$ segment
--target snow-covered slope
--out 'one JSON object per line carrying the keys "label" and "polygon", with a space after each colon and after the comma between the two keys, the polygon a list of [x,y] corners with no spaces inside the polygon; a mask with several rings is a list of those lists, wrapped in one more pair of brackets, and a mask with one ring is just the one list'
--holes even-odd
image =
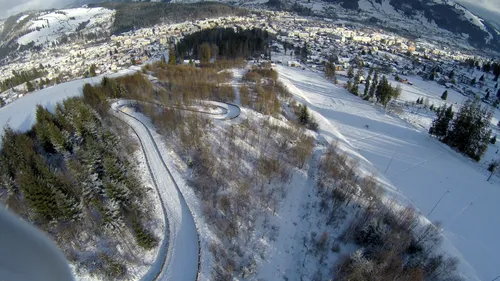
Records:
{"label": "snow-covered slope", "polygon": [[[416,128],[395,116],[372,104],[350,94],[340,86],[334,85],[313,71],[278,66],[277,69],[283,82],[299,101],[307,105],[319,123],[320,130],[327,139],[337,139],[349,155],[359,160],[360,168],[368,174],[375,174],[385,188],[386,194],[397,199],[404,204],[414,205],[429,220],[442,222],[444,238],[442,249],[460,260],[459,271],[469,280],[491,280],[499,275],[497,254],[500,248],[497,237],[499,225],[491,222],[492,214],[499,213],[500,205],[495,202],[500,195],[497,178],[493,178],[491,182],[486,181],[489,173],[475,163],[428,136],[427,129]],[[423,80],[413,86],[428,92],[433,84],[425,85]],[[413,88],[403,88],[403,95],[411,95]],[[460,97],[450,91],[453,100]],[[497,150],[497,146],[490,146],[489,150]],[[444,194],[445,196],[435,208],[437,202]],[[443,88],[434,94],[439,97]]]}
{"label": "snow-covered slope", "polygon": [[444,30],[456,35],[464,37],[474,44],[483,46],[486,45],[493,46],[499,44],[500,39],[491,24],[488,23],[464,7],[451,0],[359,0],[356,7],[355,1],[341,0],[322,0],[326,2],[335,3],[345,8],[359,12],[360,11],[370,18],[375,18],[391,27],[399,27],[409,31],[413,31],[422,34],[429,32],[433,32],[439,34]]}
{"label": "snow-covered slope", "polygon": [[[104,75],[101,76],[81,79],[59,84],[46,88],[25,96],[5,106],[0,109],[0,128],[5,128],[7,126],[15,130],[23,132],[28,131],[36,123],[36,105],[41,105],[51,111],[55,109],[56,104],[61,102],[68,98],[74,97],[82,95],[82,88],[87,83],[99,83]],[[134,73],[140,69],[140,67],[135,66],[110,75],[105,75],[108,77],[116,77]],[[4,134],[4,129],[0,130],[0,137]]]}
{"label": "snow-covered slope", "polygon": [[31,43],[37,46],[58,43],[64,36],[68,36],[79,33],[83,35],[90,33],[105,33],[109,31],[114,19],[115,11],[101,7],[93,8],[83,7],[79,8],[34,12],[16,15],[11,17],[1,24],[2,28],[0,39],[1,45],[15,44],[26,45]]}
{"label": "snow-covered slope", "polygon": [[[448,42],[452,44],[458,40],[467,41],[476,47],[487,47],[493,50],[500,45],[500,37],[494,26],[459,4],[451,0],[296,0],[271,0],[265,6],[275,9],[289,9],[296,4],[309,9],[316,14],[323,16],[363,22],[372,25],[377,25],[411,34],[420,37],[427,37],[431,39]],[[222,2],[235,2],[227,0],[218,0]],[[249,5],[240,1],[239,5]]]}
{"label": "snow-covered slope", "polygon": [[102,8],[76,8],[74,9],[59,10],[47,13],[43,12],[29,22],[27,26],[27,30],[35,30],[17,39],[18,43],[24,45],[30,43],[32,40],[37,45],[54,42],[58,40],[61,36],[76,33],[79,28],[83,32],[92,32],[107,31],[111,25],[114,13],[113,10]]}

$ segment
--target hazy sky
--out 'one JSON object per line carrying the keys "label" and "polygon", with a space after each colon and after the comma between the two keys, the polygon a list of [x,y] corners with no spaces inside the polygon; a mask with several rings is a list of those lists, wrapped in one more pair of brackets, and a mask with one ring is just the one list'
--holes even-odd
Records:
{"label": "hazy sky", "polygon": [[76,1],[71,0],[0,0],[0,8],[1,6],[0,14],[0,18],[5,18],[11,15],[16,14],[23,11],[33,9],[40,9],[55,8],[60,7]]}

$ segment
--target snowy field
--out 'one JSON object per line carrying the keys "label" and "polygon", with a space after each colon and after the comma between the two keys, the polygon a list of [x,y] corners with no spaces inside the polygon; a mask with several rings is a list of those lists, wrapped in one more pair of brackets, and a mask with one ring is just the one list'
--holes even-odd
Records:
{"label": "snowy field", "polygon": [[8,104],[0,109],[0,133],[0,137],[4,134],[3,128],[10,126],[13,130],[18,130],[23,132],[29,130],[36,123],[36,105],[40,104],[51,111],[55,109],[56,104],[68,98],[74,97],[82,95],[83,86],[87,83],[100,83],[103,76],[116,77],[133,73],[141,69],[139,66],[134,66],[123,70],[113,74],[81,79],[59,84],[28,94],[13,102]]}
{"label": "snowy field", "polygon": [[[283,82],[299,101],[309,106],[320,124],[319,133],[328,140],[339,140],[350,155],[360,160],[360,166],[367,174],[376,173],[389,196],[394,196],[406,204],[412,204],[427,216],[438,200],[446,193],[441,202],[428,217],[430,221],[442,221],[444,229],[443,233],[446,238],[443,244],[443,248],[461,260],[460,271],[470,280],[490,280],[499,275],[497,254],[500,250],[500,244],[497,239],[499,226],[491,221],[490,214],[500,213],[500,206],[496,201],[500,196],[499,179],[494,178],[491,183],[486,181],[488,174],[484,167],[465,158],[429,136],[425,128],[416,128],[393,114],[388,114],[381,108],[350,94],[345,90],[324,79],[320,74],[307,70],[278,66],[277,69]],[[444,90],[425,88],[427,82],[412,78],[413,86],[404,87],[402,98],[414,101],[421,95],[426,94],[437,103],[440,96]],[[460,94],[449,91],[449,101],[454,102],[461,102]]]}
{"label": "snowy field", "polygon": [[37,17],[29,22],[26,28],[31,29],[39,28],[39,30],[35,30],[17,39],[19,44],[27,44],[33,41],[38,45],[46,43],[50,43],[58,39],[62,35],[76,32],[77,27],[81,24],[87,21],[91,21],[86,26],[87,29],[92,29],[93,32],[101,30],[108,30],[108,29],[113,21],[114,11],[109,9],[101,8],[76,8],[72,9],[59,10],[47,13],[48,12],[43,12]]}

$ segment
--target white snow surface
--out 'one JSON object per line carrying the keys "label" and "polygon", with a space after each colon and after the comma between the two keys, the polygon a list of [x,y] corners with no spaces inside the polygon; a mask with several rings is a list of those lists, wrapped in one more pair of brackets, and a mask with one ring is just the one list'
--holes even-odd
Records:
{"label": "white snow surface", "polygon": [[[449,191],[429,217],[429,220],[442,222],[444,239],[442,249],[460,260],[459,271],[468,280],[490,280],[498,276],[498,255],[500,244],[497,238],[500,226],[491,220],[491,215],[500,212],[500,204],[496,203],[500,195],[499,182],[496,178],[491,182],[486,181],[489,173],[474,162],[457,153],[427,134],[427,129],[415,127],[379,107],[350,94],[346,90],[331,83],[315,72],[281,66],[276,66],[281,80],[300,102],[306,104],[319,123],[318,133],[329,141],[338,140],[342,147],[351,157],[359,159],[361,172],[367,174],[375,173],[388,196],[398,199],[402,204],[415,206],[425,217],[445,192]],[[410,100],[414,98],[411,92],[404,88],[403,96],[408,95]],[[458,94],[450,92],[450,97],[459,99]],[[369,129],[364,127],[369,124]]]}
{"label": "white snow surface", "polygon": [[41,28],[39,31],[35,30],[17,39],[19,44],[27,44],[33,41],[37,45],[45,43],[50,43],[57,40],[62,35],[76,32],[76,28],[82,23],[90,20],[90,21],[86,28],[96,31],[100,27],[109,27],[112,23],[115,11],[104,8],[75,8],[71,9],[67,9],[50,12],[43,12],[37,17],[31,20],[30,21],[27,26],[28,29]]}
{"label": "white snow surface", "polygon": [[16,22],[17,23],[18,23],[30,15],[27,14],[26,15],[22,15],[21,18],[20,16]]}
{"label": "white snow surface", "polygon": [[[98,77],[86,78],[72,81],[56,85],[28,94],[5,106],[0,109],[0,138],[4,134],[3,128],[9,126],[13,129],[23,132],[28,131],[36,123],[36,105],[40,104],[52,112],[55,108],[56,104],[68,98],[74,97],[82,95],[82,88],[87,83],[99,83],[103,76],[96,76]],[[107,76],[110,77],[115,77],[134,73],[136,71],[140,70],[140,67],[132,67]]]}
{"label": "white snow surface", "polygon": [[130,125],[139,136],[143,145],[145,155],[148,160],[151,169],[152,175],[157,185],[164,203],[168,219],[169,231],[168,246],[165,263],[163,266],[164,254],[162,250],[159,251],[157,259],[148,273],[144,276],[143,280],[149,280],[160,271],[161,272],[159,280],[181,280],[191,281],[196,279],[198,268],[198,236],[196,226],[190,211],[184,199],[164,161],[155,141],[148,130],[155,130],[153,126],[145,116],[134,111],[131,107],[127,107],[128,101],[118,101],[112,105],[115,115]]}

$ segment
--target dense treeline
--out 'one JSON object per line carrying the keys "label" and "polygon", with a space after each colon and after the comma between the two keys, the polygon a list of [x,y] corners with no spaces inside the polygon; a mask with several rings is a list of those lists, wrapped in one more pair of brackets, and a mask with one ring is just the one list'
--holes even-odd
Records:
{"label": "dense treeline", "polygon": [[223,71],[218,72],[216,68],[207,67],[203,68],[197,68],[193,66],[177,65],[168,65],[160,62],[156,64],[146,66],[144,70],[153,72],[156,77],[160,80],[163,89],[157,91],[157,96],[160,102],[168,104],[180,104],[189,105],[198,100],[208,100],[225,101],[229,102],[234,101],[235,94],[232,85],[223,84],[230,81],[231,77],[231,72]]}
{"label": "dense treeline", "polygon": [[455,116],[451,106],[447,108],[444,105],[437,110],[437,116],[430,128],[429,133],[437,137],[438,139],[477,161],[484,155],[489,144],[491,135],[490,122],[493,116],[493,111],[486,107],[481,107],[481,102],[478,98],[477,100],[467,100],[462,106]]}
{"label": "dense treeline", "polygon": [[[117,251],[116,244],[125,243],[131,251],[151,250],[157,243],[157,238],[150,231],[148,226],[150,217],[146,202],[145,191],[135,174],[135,170],[128,160],[129,155],[135,148],[117,136],[117,131],[110,131],[110,122],[118,121],[104,118],[89,105],[91,96],[87,93],[85,99],[77,98],[69,99],[57,105],[53,114],[39,105],[36,112],[36,123],[28,133],[19,133],[7,128],[2,138],[2,148],[0,152],[0,190],[6,190],[0,198],[12,210],[52,235],[70,261],[75,262],[77,268],[86,268],[91,274],[104,276],[108,279],[114,279],[126,275],[126,264],[132,257]],[[103,245],[99,248],[88,250],[88,242]],[[123,237],[135,237],[135,242],[128,241]]]}
{"label": "dense treeline", "polygon": [[[1,91],[4,91],[24,83],[30,83],[30,81],[47,75],[47,71],[41,68],[40,69],[34,68],[33,69],[25,71],[19,72],[13,71],[13,77],[1,81]],[[28,84],[28,91],[30,91],[29,86]]]}
{"label": "dense treeline", "polygon": [[275,9],[292,12],[296,12],[298,14],[302,16],[310,16],[314,14],[311,8],[309,8],[299,4],[296,2],[292,5],[281,0],[270,0],[265,3],[268,7]]}
{"label": "dense treeline", "polygon": [[269,42],[272,38],[267,32],[260,29],[255,29],[247,30],[239,29],[235,31],[233,28],[217,28],[199,31],[184,37],[176,46],[176,52],[183,58],[193,58],[200,59],[202,62],[210,60],[212,58],[223,58],[230,59],[256,57],[262,54],[269,55]]}
{"label": "dense treeline", "polygon": [[219,3],[208,2],[206,3],[192,3],[188,4],[168,3],[102,3],[93,5],[109,8],[116,10],[115,20],[112,29],[113,34],[117,34],[145,27],[149,27],[163,22],[167,23],[182,22],[187,20],[192,21],[200,19],[234,15],[246,15],[247,11],[243,9]]}

